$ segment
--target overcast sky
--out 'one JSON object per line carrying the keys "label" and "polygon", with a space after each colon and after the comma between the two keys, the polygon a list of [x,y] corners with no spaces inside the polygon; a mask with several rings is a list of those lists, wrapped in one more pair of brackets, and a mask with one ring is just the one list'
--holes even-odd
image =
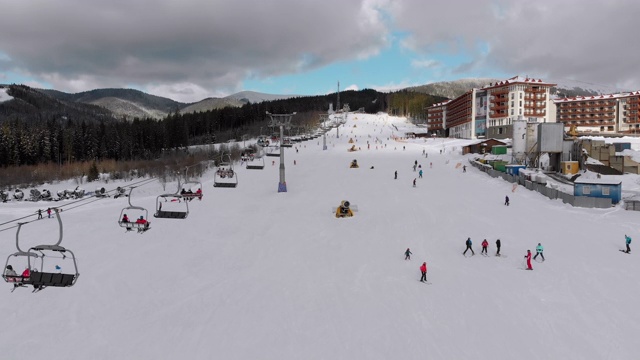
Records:
{"label": "overcast sky", "polygon": [[508,78],[517,75],[527,75],[551,80],[570,79],[634,90],[640,89],[640,48],[636,39],[640,0],[547,0],[527,1],[453,0],[441,2],[418,0],[175,0],[22,0],[3,2],[1,6],[0,37],[0,83],[20,83],[72,92],[108,87],[129,87],[187,102],[249,90],[275,94],[322,94],[335,91],[338,79],[342,88],[388,90],[438,81],[472,77]]}

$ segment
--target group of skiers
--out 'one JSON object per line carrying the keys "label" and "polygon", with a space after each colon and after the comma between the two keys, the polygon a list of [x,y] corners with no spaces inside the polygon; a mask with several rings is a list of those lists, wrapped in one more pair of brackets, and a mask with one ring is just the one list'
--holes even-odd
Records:
{"label": "group of skiers", "polygon": [[[476,254],[475,253],[472,247],[472,241],[469,236],[465,243],[466,247],[465,251],[463,253],[466,257],[466,252],[470,250],[472,254],[472,256]],[[488,256],[488,248],[489,244],[487,240],[485,238],[481,244],[482,248],[481,254]],[[501,240],[497,238],[496,242],[496,246],[497,250],[495,256],[500,256]]]}
{"label": "group of skiers", "polygon": [[[423,282],[427,282],[426,273],[427,275],[427,267],[426,260],[419,268],[421,272],[421,277],[420,281]],[[407,248],[404,254],[405,254],[405,260],[410,260],[410,257],[412,253],[410,250],[410,248]]]}

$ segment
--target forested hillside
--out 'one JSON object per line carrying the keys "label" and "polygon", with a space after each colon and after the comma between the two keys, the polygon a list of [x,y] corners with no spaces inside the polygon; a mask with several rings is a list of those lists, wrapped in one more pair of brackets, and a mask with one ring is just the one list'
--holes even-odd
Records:
{"label": "forested hillside", "polygon": [[[58,100],[24,86],[14,86],[9,90],[14,99],[0,103],[0,112],[3,116],[0,121],[0,166],[32,165],[51,162],[60,164],[80,161],[113,160],[140,160],[157,158],[164,150],[214,142],[223,133],[229,138],[238,138],[242,135],[258,135],[261,127],[266,127],[268,123],[267,113],[288,113],[297,112],[292,121],[293,126],[315,126],[318,112],[326,112],[331,102],[336,107],[336,94],[302,97],[246,104],[240,107],[231,107],[200,112],[183,114],[175,111],[162,120],[136,118],[132,121],[116,119],[105,109],[95,106]],[[390,104],[398,115],[415,115],[441,98],[406,91],[390,94],[382,93],[369,89],[358,91],[345,91],[340,93],[341,104],[348,104],[352,110],[363,108],[368,114],[387,110]]]}

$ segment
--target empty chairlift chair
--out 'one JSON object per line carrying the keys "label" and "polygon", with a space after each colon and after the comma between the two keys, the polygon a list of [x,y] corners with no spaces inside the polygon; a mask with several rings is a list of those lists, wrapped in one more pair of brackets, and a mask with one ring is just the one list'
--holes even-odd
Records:
{"label": "empty chairlift chair", "polygon": [[156,210],[154,217],[158,218],[171,219],[186,219],[189,213],[188,202],[182,195],[178,194],[164,194],[158,196],[156,202]]}

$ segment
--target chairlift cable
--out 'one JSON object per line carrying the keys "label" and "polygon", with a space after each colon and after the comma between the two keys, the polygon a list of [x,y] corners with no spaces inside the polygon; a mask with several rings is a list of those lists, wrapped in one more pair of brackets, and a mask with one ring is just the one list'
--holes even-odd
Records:
{"label": "chairlift cable", "polygon": [[[79,199],[63,205],[52,207],[61,209],[76,204],[80,202],[86,202],[86,203],[75,206],[67,209],[68,210],[74,209],[102,199],[98,198],[92,200],[87,202],[86,201],[97,196],[93,195],[86,198]],[[135,187],[140,187],[159,179],[157,176],[152,178],[146,179],[130,184],[124,187],[129,187],[133,185]],[[37,212],[33,214],[27,215],[22,217],[7,221],[3,223],[0,223],[0,226],[6,225],[23,219],[26,219],[33,216],[37,216]],[[17,226],[13,226],[5,229],[0,229],[0,232],[11,229],[15,228]],[[117,191],[117,188],[112,190],[106,191],[107,192]],[[28,221],[27,223],[39,220],[41,219],[35,219],[37,220]]]}

